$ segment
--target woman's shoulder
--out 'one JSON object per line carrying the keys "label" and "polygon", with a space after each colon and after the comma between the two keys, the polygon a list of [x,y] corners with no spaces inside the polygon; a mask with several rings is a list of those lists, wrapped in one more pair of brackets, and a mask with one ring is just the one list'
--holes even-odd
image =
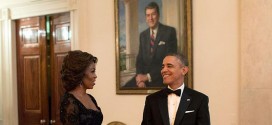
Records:
{"label": "woman's shoulder", "polygon": [[63,103],[67,104],[67,102],[71,102],[70,103],[74,101],[75,101],[75,97],[71,94],[67,92],[65,92],[63,96],[61,97],[61,101],[62,105]]}
{"label": "woman's shoulder", "polygon": [[73,95],[68,92],[65,92],[63,96],[61,97],[64,99],[73,98]]}

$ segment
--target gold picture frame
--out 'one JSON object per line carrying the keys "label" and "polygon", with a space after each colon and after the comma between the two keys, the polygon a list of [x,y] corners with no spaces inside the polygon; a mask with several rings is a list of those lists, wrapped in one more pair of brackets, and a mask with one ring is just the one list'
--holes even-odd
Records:
{"label": "gold picture frame", "polygon": [[[192,48],[193,50],[192,41],[192,0],[114,0],[115,16],[115,28],[116,64],[116,94],[149,94],[157,91],[163,88],[161,87],[148,87],[144,88],[132,87],[124,87],[127,81],[129,81],[135,74],[135,67],[137,54],[139,43],[139,34],[143,30],[145,18],[145,11],[144,7],[150,2],[157,2],[159,6],[160,12],[160,22],[171,26],[175,28],[177,36],[178,46],[177,50],[182,53],[188,58],[189,66],[189,71],[185,79],[185,85],[190,88],[193,88],[193,67]],[[148,27],[146,25],[145,29]]]}

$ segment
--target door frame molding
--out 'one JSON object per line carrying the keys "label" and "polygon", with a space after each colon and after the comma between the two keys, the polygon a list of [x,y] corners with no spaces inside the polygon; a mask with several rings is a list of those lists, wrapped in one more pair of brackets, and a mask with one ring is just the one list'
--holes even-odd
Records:
{"label": "door frame molding", "polygon": [[[0,9],[0,70],[0,84],[0,93],[0,102],[2,102],[2,107],[0,106],[0,123],[5,124],[18,125],[18,103],[17,96],[18,98],[17,91],[17,76],[16,51],[15,20],[17,19],[52,14],[66,12],[70,12],[71,30],[71,49],[73,50],[78,48],[78,43],[75,41],[78,41],[78,14],[77,10],[78,4],[78,0],[41,0],[37,1],[32,1],[21,3],[14,3],[1,8]],[[5,115],[2,113],[5,112]]]}

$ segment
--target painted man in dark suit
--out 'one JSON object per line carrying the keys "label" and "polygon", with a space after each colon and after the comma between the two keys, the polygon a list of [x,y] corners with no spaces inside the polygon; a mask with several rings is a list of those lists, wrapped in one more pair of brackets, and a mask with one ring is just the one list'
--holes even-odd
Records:
{"label": "painted man in dark suit", "polygon": [[160,14],[158,5],[154,2],[150,2],[145,9],[145,15],[146,21],[149,27],[145,31],[141,32],[140,37],[139,51],[137,56],[136,63],[136,77],[129,81],[126,86],[129,87],[135,86],[140,88],[149,87],[163,87],[162,80],[160,73],[162,61],[166,54],[170,52],[176,52],[177,50],[177,41],[176,32],[175,28],[168,26],[164,25],[159,22]]}
{"label": "painted man in dark suit", "polygon": [[176,54],[168,54],[163,61],[161,73],[163,78],[163,83],[169,87],[167,87],[157,92],[147,96],[146,98],[143,116],[143,119],[141,125],[210,125],[210,120],[208,104],[209,100],[207,96],[201,93],[186,87],[184,83],[184,78],[188,71],[188,62],[186,58],[182,55]]}

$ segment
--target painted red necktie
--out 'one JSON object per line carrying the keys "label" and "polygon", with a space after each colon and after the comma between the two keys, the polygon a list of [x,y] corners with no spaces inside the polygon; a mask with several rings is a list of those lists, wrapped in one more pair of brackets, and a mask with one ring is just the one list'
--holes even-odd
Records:
{"label": "painted red necktie", "polygon": [[150,42],[151,54],[153,53],[154,49],[155,38],[154,35],[154,31],[152,29],[152,32],[150,36],[151,41]]}

